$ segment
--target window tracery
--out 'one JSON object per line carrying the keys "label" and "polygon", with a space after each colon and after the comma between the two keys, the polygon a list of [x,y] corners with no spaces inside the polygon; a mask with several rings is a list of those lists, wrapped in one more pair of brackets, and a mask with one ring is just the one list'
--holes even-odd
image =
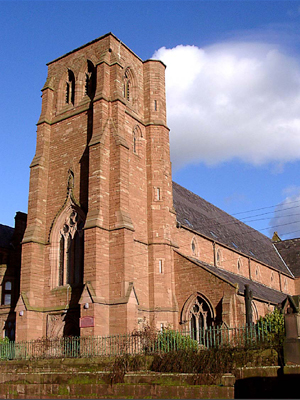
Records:
{"label": "window tracery", "polygon": [[210,308],[206,301],[199,296],[197,296],[190,310],[189,314],[190,324],[190,328],[191,336],[194,340],[201,341],[202,336],[207,328],[212,325],[212,317]]}
{"label": "window tracery", "polygon": [[64,222],[60,230],[59,250],[58,271],[58,286],[69,284],[78,284],[82,282],[83,274],[83,222],[78,213],[73,209],[71,209]]}
{"label": "window tracery", "polygon": [[124,83],[123,92],[124,98],[128,101],[132,100],[131,99],[131,83],[130,70],[128,67],[125,71],[124,76]]}
{"label": "window tracery", "polygon": [[51,244],[50,248],[51,282],[52,290],[58,286],[63,286],[68,284],[75,285],[83,283],[84,251],[84,233],[83,229],[85,220],[85,215],[83,211],[77,204],[73,195],[74,183],[74,174],[71,168],[68,172],[67,185],[67,197],[63,207],[54,220],[50,232],[49,240]]}

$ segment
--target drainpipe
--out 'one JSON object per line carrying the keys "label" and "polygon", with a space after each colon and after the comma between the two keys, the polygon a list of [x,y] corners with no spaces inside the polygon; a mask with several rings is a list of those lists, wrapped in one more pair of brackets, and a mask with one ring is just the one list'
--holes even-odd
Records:
{"label": "drainpipe", "polygon": [[251,267],[250,263],[251,265],[251,260],[249,256],[248,260],[248,264],[249,274],[249,279],[252,280],[251,273]]}
{"label": "drainpipe", "polygon": [[216,258],[215,245],[215,241],[213,241],[213,250],[214,262],[214,266],[216,266]]}

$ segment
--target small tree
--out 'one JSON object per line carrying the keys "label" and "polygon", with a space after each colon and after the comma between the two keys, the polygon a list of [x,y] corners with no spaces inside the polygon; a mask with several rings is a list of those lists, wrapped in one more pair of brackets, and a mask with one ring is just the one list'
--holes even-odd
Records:
{"label": "small tree", "polygon": [[284,314],[279,309],[275,308],[274,311],[268,314],[264,317],[260,317],[256,324],[258,329],[268,342],[272,343],[275,345],[277,344],[282,345],[285,335]]}

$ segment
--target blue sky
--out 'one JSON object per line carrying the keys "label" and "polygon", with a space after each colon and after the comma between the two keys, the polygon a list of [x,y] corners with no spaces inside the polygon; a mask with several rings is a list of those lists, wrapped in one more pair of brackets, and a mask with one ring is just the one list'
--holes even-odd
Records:
{"label": "blue sky", "polygon": [[[300,181],[300,1],[125,1],[67,1],[0,1],[1,60],[0,65],[0,112],[1,156],[0,173],[1,192],[0,201],[0,223],[13,226],[15,211],[27,211],[29,179],[29,167],[35,151],[36,127],[41,107],[41,91],[47,75],[46,63],[108,32],[112,32],[143,59],[159,56],[167,65],[166,77],[167,83],[168,115],[174,180],[229,213],[235,215],[268,236],[276,229],[282,237],[300,237]],[[183,79],[184,75],[190,77],[189,82]]]}

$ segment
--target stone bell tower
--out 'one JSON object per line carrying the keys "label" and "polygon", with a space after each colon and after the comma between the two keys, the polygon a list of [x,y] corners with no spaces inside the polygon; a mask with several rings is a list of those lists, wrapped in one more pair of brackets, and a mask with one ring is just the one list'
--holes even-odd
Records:
{"label": "stone bell tower", "polygon": [[143,61],[111,33],[99,38],[49,63],[47,80],[42,90],[42,111],[37,126],[37,146],[31,167],[27,226],[22,245],[21,290],[16,309],[17,320],[16,337],[17,341],[68,335],[102,335],[122,333],[138,328],[140,322],[146,320],[152,325],[173,324],[177,318],[174,284],[171,231],[176,222],[173,207],[171,171],[169,151],[169,131],[166,125],[165,66],[159,61],[151,60]]}

